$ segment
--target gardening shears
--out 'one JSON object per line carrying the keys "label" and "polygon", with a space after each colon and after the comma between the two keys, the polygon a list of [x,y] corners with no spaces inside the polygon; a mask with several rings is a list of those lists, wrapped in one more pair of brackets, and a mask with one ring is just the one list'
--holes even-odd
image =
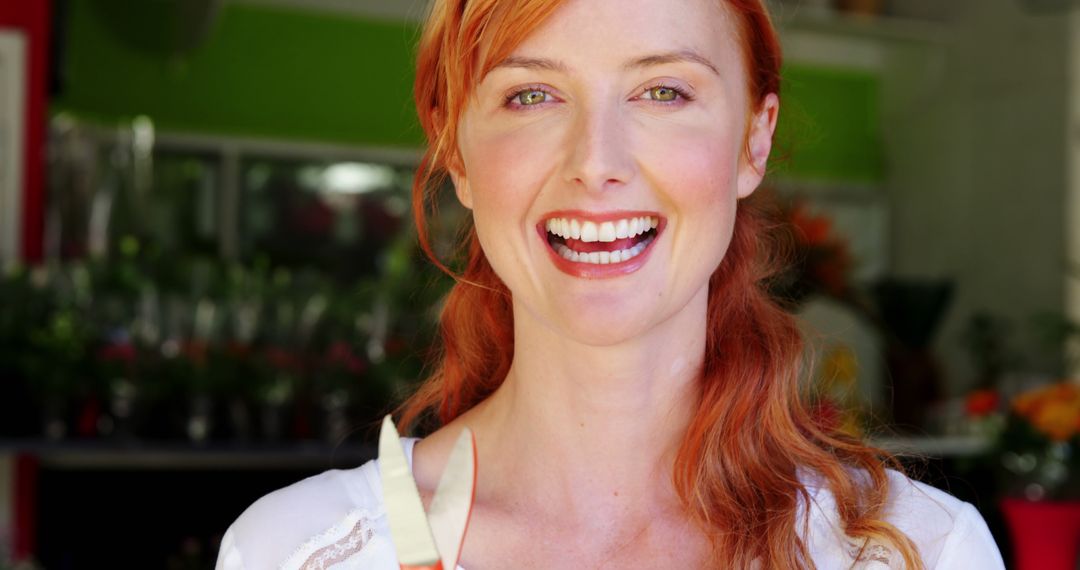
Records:
{"label": "gardening shears", "polygon": [[384,500],[392,538],[401,570],[456,570],[474,496],[476,469],[475,439],[469,428],[464,429],[454,446],[427,513],[424,509],[397,431],[389,414],[384,418],[380,434],[378,463],[382,482]]}

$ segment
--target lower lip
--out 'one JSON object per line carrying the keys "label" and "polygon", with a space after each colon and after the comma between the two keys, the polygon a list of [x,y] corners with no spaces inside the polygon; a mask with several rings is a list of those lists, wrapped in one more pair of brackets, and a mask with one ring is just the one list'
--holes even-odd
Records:
{"label": "lower lip", "polygon": [[663,221],[653,238],[639,254],[630,259],[616,263],[602,264],[575,262],[564,258],[556,252],[549,242],[546,230],[538,227],[539,234],[544,246],[556,268],[565,273],[574,277],[590,279],[599,279],[612,278],[628,274],[636,271],[645,263],[658,239],[663,228]]}

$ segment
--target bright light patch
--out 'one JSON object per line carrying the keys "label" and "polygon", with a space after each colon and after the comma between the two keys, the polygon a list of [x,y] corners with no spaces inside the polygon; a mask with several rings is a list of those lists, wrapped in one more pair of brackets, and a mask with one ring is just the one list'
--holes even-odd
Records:
{"label": "bright light patch", "polygon": [[386,188],[393,186],[395,173],[393,169],[389,167],[369,164],[346,162],[331,165],[324,170],[322,176],[322,188],[328,192],[346,194],[358,194]]}

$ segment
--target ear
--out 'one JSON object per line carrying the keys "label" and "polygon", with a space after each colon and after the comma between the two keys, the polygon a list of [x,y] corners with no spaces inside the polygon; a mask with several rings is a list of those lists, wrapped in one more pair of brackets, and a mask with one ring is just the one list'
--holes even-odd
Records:
{"label": "ear", "polygon": [[768,157],[771,151],[773,135],[775,130],[779,108],[779,101],[776,94],[770,93],[763,100],[760,107],[751,118],[747,134],[744,160],[740,160],[738,183],[738,195],[740,199],[749,196],[760,184],[765,175]]}
{"label": "ear", "polygon": [[[447,167],[459,202],[466,208],[471,210],[473,207],[472,198],[467,176],[466,176],[459,149],[456,148],[449,158]],[[438,133],[442,133],[444,117],[438,108],[432,110],[431,116],[434,123],[434,130]]]}
{"label": "ear", "polygon": [[470,186],[459,159],[453,161],[449,169],[451,179],[459,202],[466,208],[471,210],[473,205]]}

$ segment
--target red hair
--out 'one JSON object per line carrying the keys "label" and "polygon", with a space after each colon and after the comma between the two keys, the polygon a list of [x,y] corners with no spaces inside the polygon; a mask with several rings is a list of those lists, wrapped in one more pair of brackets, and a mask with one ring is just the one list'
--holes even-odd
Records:
{"label": "red hair", "polygon": [[[909,538],[882,518],[889,488],[886,467],[896,464],[887,454],[852,438],[822,430],[808,414],[799,385],[803,343],[794,319],[771,300],[762,285],[783,266],[768,207],[759,195],[740,201],[729,251],[710,279],[707,340],[698,406],[682,442],[674,464],[673,481],[686,510],[711,540],[716,564],[724,567],[809,568],[814,566],[802,537],[808,529],[809,507],[799,516],[799,506],[811,503],[800,474],[816,477],[835,497],[840,521],[848,536],[892,544],[910,568],[923,568],[916,548]],[[429,144],[413,186],[413,204],[421,246],[437,265],[449,271],[431,250],[425,218],[449,170],[460,167],[456,144],[458,119],[476,83],[558,8],[561,0],[435,0],[419,46],[415,87],[416,107]],[[401,423],[407,427],[431,413],[437,422],[448,423],[492,394],[506,377],[515,351],[510,293],[486,260],[475,231],[470,228],[465,242],[465,267],[447,298],[441,317],[442,356],[431,376],[401,408]],[[760,105],[769,93],[780,93],[781,46],[761,0],[722,0],[736,20],[747,71],[749,100]]]}

